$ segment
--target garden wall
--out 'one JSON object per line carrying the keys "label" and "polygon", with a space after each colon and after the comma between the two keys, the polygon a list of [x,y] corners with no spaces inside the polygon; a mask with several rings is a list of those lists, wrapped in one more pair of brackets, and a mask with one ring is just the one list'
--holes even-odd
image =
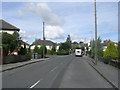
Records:
{"label": "garden wall", "polygon": [[3,58],[3,64],[15,63],[16,62],[21,62],[25,61],[30,60],[30,56],[26,55],[18,55],[16,56],[7,56]]}

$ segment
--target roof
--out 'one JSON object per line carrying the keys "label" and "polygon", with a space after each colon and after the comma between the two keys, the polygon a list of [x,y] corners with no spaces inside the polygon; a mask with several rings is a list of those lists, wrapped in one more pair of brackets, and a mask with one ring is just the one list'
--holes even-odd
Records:
{"label": "roof", "polygon": [[28,43],[23,41],[24,40],[20,40],[21,45],[25,45],[24,44],[29,46],[29,44]]}
{"label": "roof", "polygon": [[0,30],[4,30],[15,31],[20,31],[20,29],[5,21],[1,19],[0,20]]}
{"label": "roof", "polygon": [[104,46],[108,46],[111,41],[112,40],[105,40],[103,43]]}
{"label": "roof", "polygon": [[43,44],[43,40],[39,40],[35,41],[32,45],[44,45],[42,44],[51,46],[55,45],[55,43],[49,40],[45,40]]}

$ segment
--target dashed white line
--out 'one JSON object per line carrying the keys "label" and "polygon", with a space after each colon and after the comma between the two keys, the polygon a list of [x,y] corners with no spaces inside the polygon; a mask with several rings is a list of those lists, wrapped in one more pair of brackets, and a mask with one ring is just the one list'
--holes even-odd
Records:
{"label": "dashed white line", "polygon": [[30,89],[36,86],[41,80],[38,81],[30,87]]}

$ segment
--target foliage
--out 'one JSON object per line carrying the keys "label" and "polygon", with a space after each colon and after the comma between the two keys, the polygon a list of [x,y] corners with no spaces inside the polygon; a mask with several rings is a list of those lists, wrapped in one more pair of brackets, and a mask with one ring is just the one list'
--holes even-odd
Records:
{"label": "foliage", "polygon": [[22,46],[18,52],[18,55],[26,55],[27,54],[27,50],[25,46],[24,49]]}
{"label": "foliage", "polygon": [[9,49],[8,44],[4,44],[2,45],[3,49],[3,56],[7,56],[9,51]]}
{"label": "foliage", "polygon": [[113,42],[110,42],[108,46],[107,47],[107,48],[104,53],[104,57],[106,57],[117,58],[118,57],[118,53],[117,48],[114,44]]}
{"label": "foliage", "polygon": [[52,51],[55,51],[56,53],[56,46],[54,45],[53,44]]}
{"label": "foliage", "polygon": [[[103,57],[103,50],[101,41],[102,41],[100,37],[97,39],[97,54],[98,58]],[[91,43],[91,48],[90,55],[93,59],[95,56],[95,40],[92,40]]]}
{"label": "foliage", "polygon": [[71,38],[69,34],[66,40],[66,42],[72,43],[71,42]]}
{"label": "foliage", "polygon": [[71,44],[68,42],[64,42],[66,43],[62,43],[59,48],[61,50],[70,50],[71,48]]}
{"label": "foliage", "polygon": [[69,53],[69,51],[61,50],[62,51],[58,51],[57,54],[58,55],[68,55]]}
{"label": "foliage", "polygon": [[39,47],[35,46],[34,51],[34,53],[39,53]]}
{"label": "foliage", "polygon": [[15,31],[12,35],[7,33],[8,32],[3,32],[2,35],[2,42],[3,44],[7,44],[7,49],[8,47],[11,52],[12,52],[18,47],[19,41],[19,34],[16,32]]}
{"label": "foliage", "polygon": [[77,44],[79,43],[75,41],[71,44]]}
{"label": "foliage", "polygon": [[38,54],[42,55],[40,56],[43,57],[43,50],[45,55],[47,54],[47,49],[45,45],[44,45],[40,47],[39,50]]}
{"label": "foliage", "polygon": [[118,43],[118,59],[120,62],[120,40]]}
{"label": "foliage", "polygon": [[81,44],[85,42],[81,41],[78,43]]}
{"label": "foliage", "polygon": [[48,55],[52,55],[56,54],[56,52],[52,50],[48,50],[47,53]]}

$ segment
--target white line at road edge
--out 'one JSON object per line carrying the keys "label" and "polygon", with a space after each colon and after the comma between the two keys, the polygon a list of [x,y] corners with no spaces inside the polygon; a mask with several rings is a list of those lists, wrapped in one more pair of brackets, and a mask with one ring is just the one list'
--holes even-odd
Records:
{"label": "white line at road edge", "polygon": [[30,89],[36,86],[41,80],[37,81],[36,83],[30,87]]}

